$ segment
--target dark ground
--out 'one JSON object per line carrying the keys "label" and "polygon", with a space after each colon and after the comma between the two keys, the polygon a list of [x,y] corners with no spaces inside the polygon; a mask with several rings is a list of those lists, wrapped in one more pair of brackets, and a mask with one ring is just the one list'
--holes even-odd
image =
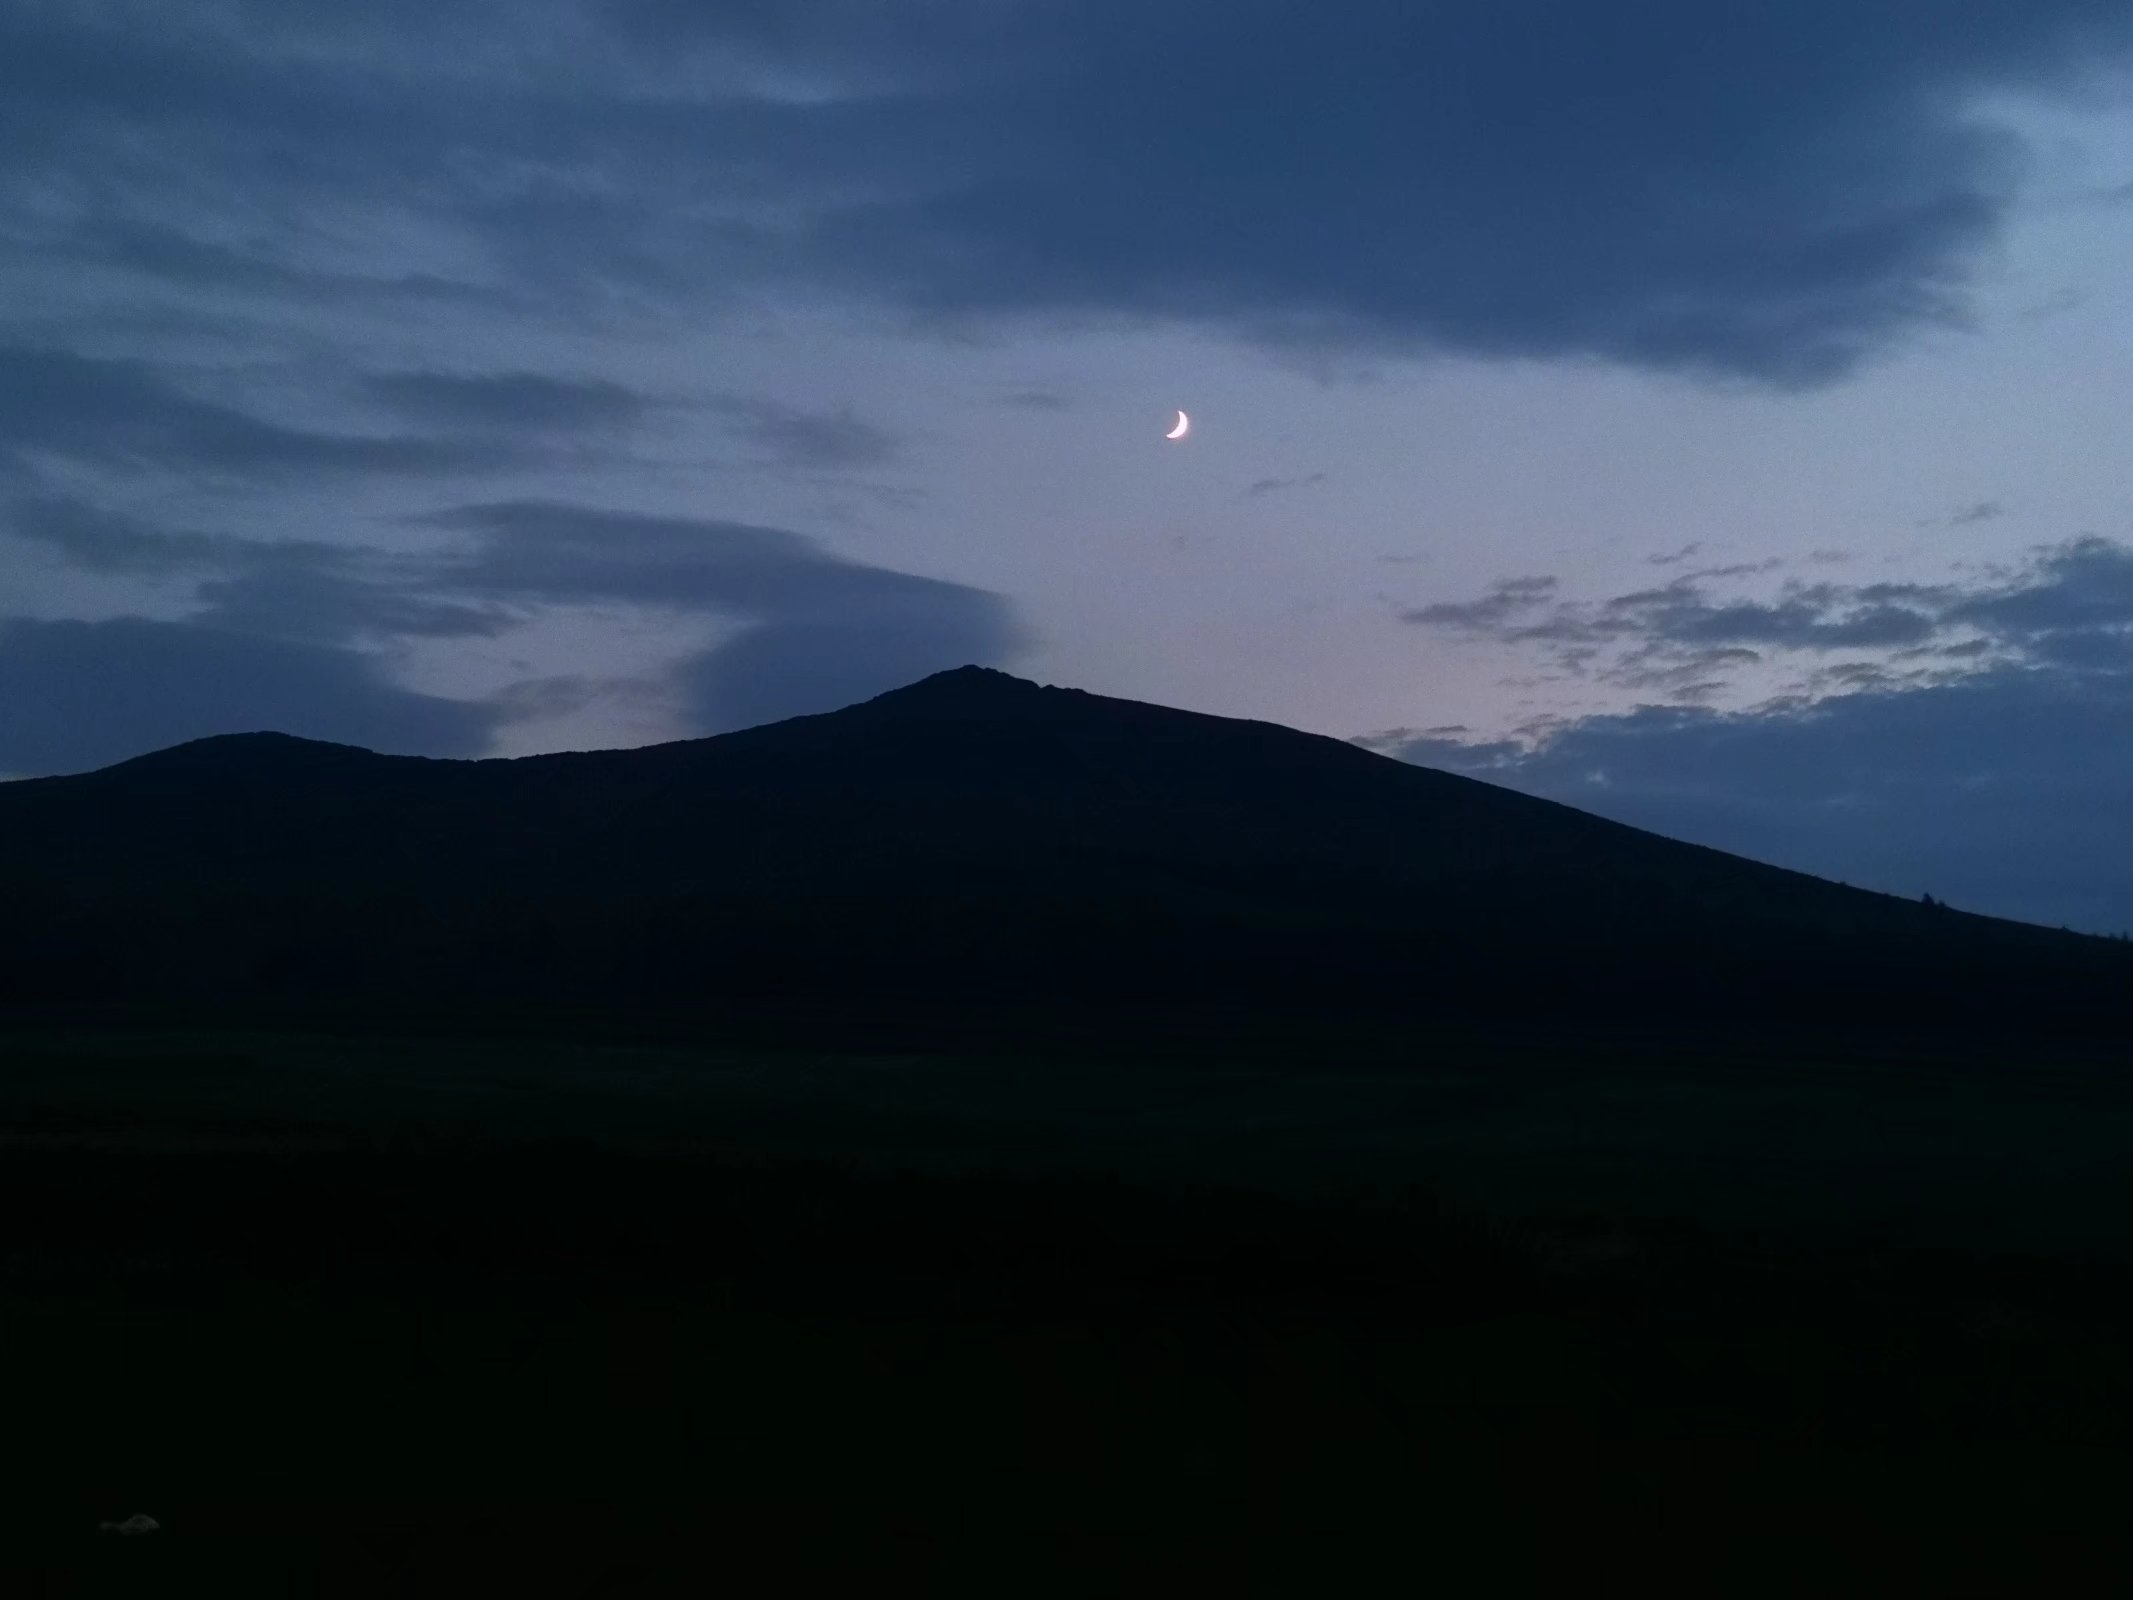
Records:
{"label": "dark ground", "polygon": [[[2133,1385],[2133,1190],[2122,1162],[2133,1104],[2110,1059],[1791,1039],[1717,1058],[1692,1040],[1443,1039],[922,1057],[617,1044],[39,1030],[0,1034],[5,1355],[11,1383],[0,1560],[10,1594],[805,1593],[885,1588],[998,1594],[1560,1592],[2041,1594],[2121,1590]],[[131,1541],[95,1529],[140,1510],[165,1529]]]}

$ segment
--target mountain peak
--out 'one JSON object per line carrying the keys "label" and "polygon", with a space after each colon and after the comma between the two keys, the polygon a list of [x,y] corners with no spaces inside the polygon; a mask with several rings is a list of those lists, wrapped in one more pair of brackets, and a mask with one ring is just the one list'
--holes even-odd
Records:
{"label": "mountain peak", "polygon": [[862,703],[864,709],[907,714],[954,717],[1039,714],[1053,708],[1066,697],[1085,698],[1081,692],[1042,685],[993,668],[973,664],[941,671]]}
{"label": "mountain peak", "polygon": [[285,768],[297,762],[380,760],[376,753],[360,747],[269,731],[210,735],[124,761],[104,771],[159,769],[269,770]]}
{"label": "mountain peak", "polygon": [[1027,693],[1040,690],[1042,686],[995,668],[974,664],[965,665],[936,672],[901,688],[874,698],[885,699],[900,696],[926,696]]}

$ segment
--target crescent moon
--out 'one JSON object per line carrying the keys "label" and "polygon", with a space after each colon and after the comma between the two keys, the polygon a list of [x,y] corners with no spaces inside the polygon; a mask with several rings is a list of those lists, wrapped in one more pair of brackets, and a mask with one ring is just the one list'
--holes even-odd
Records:
{"label": "crescent moon", "polygon": [[1183,439],[1190,431],[1190,419],[1185,411],[1179,409],[1175,426],[1163,437],[1173,441]]}

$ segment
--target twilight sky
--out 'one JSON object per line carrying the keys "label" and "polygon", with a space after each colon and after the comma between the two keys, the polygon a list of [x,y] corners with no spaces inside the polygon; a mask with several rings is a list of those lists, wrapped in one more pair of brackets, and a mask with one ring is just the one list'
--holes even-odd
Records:
{"label": "twilight sky", "polygon": [[[2122,0],[1786,0],[1785,4],[1563,0],[701,0],[17,0],[0,11],[0,776],[80,771],[208,733],[268,728],[406,753],[463,756],[648,743],[827,709],[972,660],[1099,692],[1288,723],[1847,882],[2104,932],[2133,920],[2133,9]],[[1178,406],[1196,419],[1189,442],[1160,438]]]}

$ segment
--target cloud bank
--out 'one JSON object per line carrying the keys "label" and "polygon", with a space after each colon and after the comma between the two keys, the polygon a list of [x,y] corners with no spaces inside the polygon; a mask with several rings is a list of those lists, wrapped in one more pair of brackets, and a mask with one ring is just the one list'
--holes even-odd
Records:
{"label": "cloud bank", "polygon": [[402,754],[438,756],[479,756],[502,719],[493,708],[415,693],[387,682],[373,662],[346,650],[237,633],[200,623],[123,618],[97,622],[17,620],[0,621],[0,751],[0,771],[35,774],[85,771],[195,738],[234,732],[279,731]]}
{"label": "cloud bank", "polygon": [[[2091,536],[2034,551],[2028,563],[1960,585],[1790,583],[1776,602],[1742,602],[1713,594],[1709,572],[1595,603],[1560,601],[1548,579],[1503,583],[1476,601],[1410,610],[1410,623],[1540,648],[1558,672],[1661,695],[1662,702],[1624,713],[1537,722],[1522,738],[1480,742],[1456,729],[1396,730],[1357,741],[1400,758],[1492,780],[1666,834],[1897,893],[1930,894],[1964,908],[2109,933],[2133,929],[2133,876],[2123,820],[2133,808],[2133,746],[2123,735],[2133,710],[2133,547]],[[1722,711],[1693,703],[1775,663],[1803,670],[1793,690],[1746,710]],[[1855,651],[1864,658],[1830,665],[1826,658]]]}
{"label": "cloud bank", "polygon": [[[1212,324],[1247,338],[1619,363],[1784,386],[1828,383],[1924,327],[1961,322],[1968,276],[2024,175],[2023,147],[1978,109],[1987,93],[2072,94],[2133,55],[2133,15],[2117,0],[1800,0],[1786,7],[1531,0],[1357,3],[1063,0],[1013,7],[954,0],[891,14],[848,0],[732,7],[653,0],[350,10],[302,0],[265,10],[223,5],[42,4],[0,26],[0,102],[8,106],[0,179],[22,199],[16,271],[36,258],[295,293],[310,278],[429,294],[453,286],[555,307],[720,305],[756,286],[841,294],[932,317],[1094,315]],[[328,207],[349,247],[327,262],[314,247]]]}
{"label": "cloud bank", "polygon": [[950,666],[1005,661],[1025,642],[1011,606],[984,590],[846,560],[789,530],[695,518],[654,516],[551,501],[470,502],[422,516],[421,524],[467,536],[459,549],[419,555],[312,541],[273,541],[158,526],[75,500],[19,502],[3,525],[18,544],[41,547],[81,571],[188,581],[196,609],[177,623],[129,617],[96,622],[0,621],[0,668],[12,691],[0,722],[0,773],[71,772],[204,734],[268,729],[409,754],[477,754],[507,720],[551,713],[570,698],[556,679],[539,680],[482,703],[453,702],[394,688],[387,673],[394,647],[419,639],[498,636],[544,609],[617,602],[726,624],[726,637],[673,663],[669,687],[686,733],[709,734],[849,704]]}

